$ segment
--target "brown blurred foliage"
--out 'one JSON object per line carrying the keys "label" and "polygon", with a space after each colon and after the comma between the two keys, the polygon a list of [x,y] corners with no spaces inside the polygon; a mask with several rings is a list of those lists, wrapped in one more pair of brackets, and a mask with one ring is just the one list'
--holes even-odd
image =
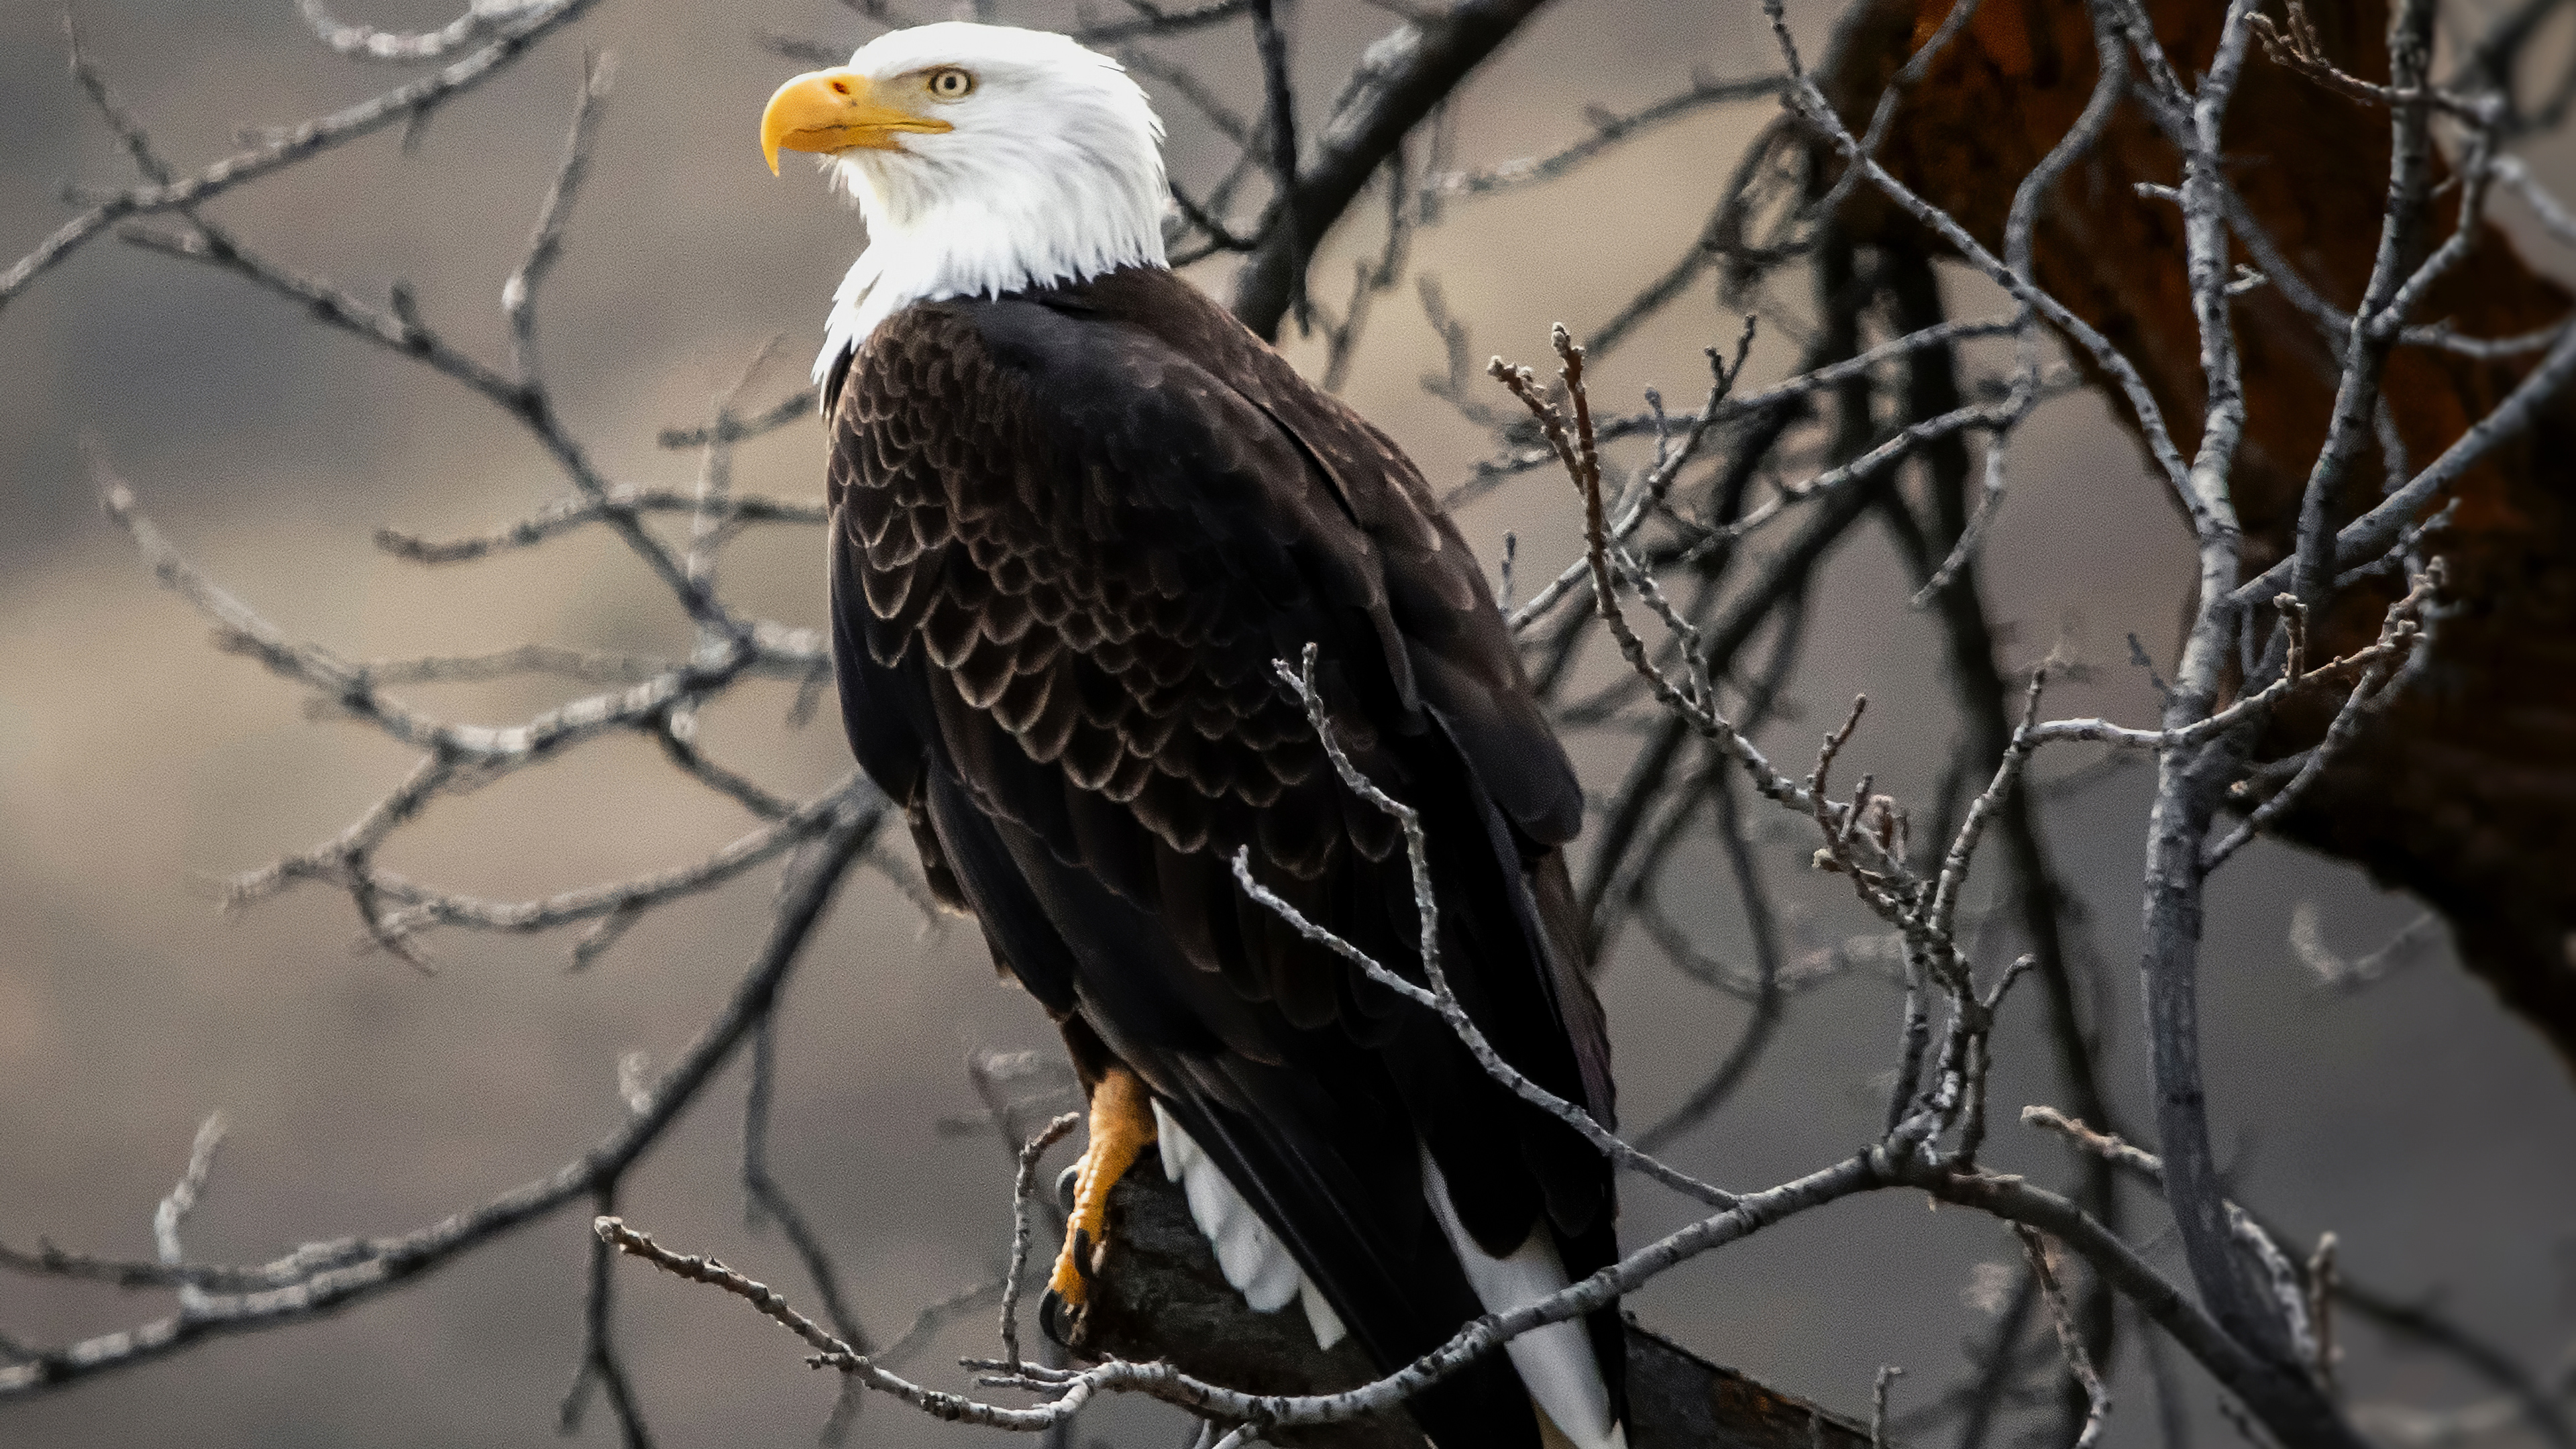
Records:
{"label": "brown blurred foliage", "polygon": [[[2568,494],[2576,447],[2576,399],[2563,396],[2542,409],[2534,428],[2467,474],[2448,530],[2433,541],[2467,607],[2437,638],[2427,681],[2362,730],[2281,823],[2283,833],[2421,894],[2447,915],[2466,963],[2576,1062],[2576,782],[2576,507]],[[2075,122],[2098,75],[2092,20],[2082,0],[1982,0],[1967,27],[1897,110],[1881,156],[1893,173],[1998,251],[2015,186]],[[2133,99],[2041,210],[2035,238],[2035,278],[2136,362],[2186,453],[2199,436],[2203,380],[2177,207],[2137,188],[2179,184],[2173,148]],[[2257,53],[2230,108],[2231,181],[2278,248],[2329,303],[2351,306],[2370,275],[2388,185],[2391,141],[2387,109],[2329,89]],[[2248,423],[2231,487],[2245,532],[2247,577],[2286,556],[2335,392],[2341,344],[2273,285],[2237,304]],[[2496,405],[2538,355],[2489,360],[2409,346],[2391,355],[2385,396],[2407,456],[2420,468]],[[2530,268],[2508,236],[2490,226],[2470,257],[2437,284],[2419,314],[2477,339],[2525,335],[2567,316],[2568,291]],[[1855,125],[1951,10],[1950,0],[1881,0],[1852,14],[1825,74],[1829,93]],[[2310,10],[2328,55],[2351,75],[2386,81],[2388,9],[2383,0],[2325,0]],[[2158,37],[2179,65],[2205,66],[2215,49],[2223,8],[2184,0],[2146,0]],[[2402,583],[2391,578],[2350,592],[2320,624],[2320,648],[2331,655],[2367,642]],[[1939,244],[1876,192],[1861,187],[1843,213],[1857,240],[1939,251]],[[2276,758],[2314,745],[2331,719],[2332,704],[2316,700],[2280,713],[2261,753]],[[2384,468],[2352,471],[2336,526],[2376,503]],[[2446,235],[2459,205],[2456,186],[2438,195],[2428,234]]]}

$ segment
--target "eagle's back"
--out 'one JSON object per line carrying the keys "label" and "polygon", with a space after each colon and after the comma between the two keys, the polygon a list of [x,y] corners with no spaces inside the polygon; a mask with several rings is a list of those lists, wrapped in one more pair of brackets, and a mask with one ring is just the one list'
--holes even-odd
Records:
{"label": "eagle's back", "polygon": [[[1534,1080],[1612,1120],[1607,1038],[1583,970],[1558,848],[1580,828],[1581,791],[1532,694],[1477,562],[1402,452],[1184,282],[1159,269],[1131,269],[1047,292],[915,304],[882,324],[837,377],[831,406],[834,618],[846,725],[863,766],[911,810],[931,877],[980,918],[997,958],[1056,1014],[1140,1073],[1323,1280],[1382,1363],[1423,1351],[1481,1310],[1454,1271],[1425,1283],[1414,1260],[1440,1237],[1421,1204],[1417,1136],[1439,1162],[1466,1230],[1502,1257],[1544,1216],[1577,1277],[1614,1256],[1610,1167],[1570,1129],[1507,1096],[1437,1019],[1382,990],[1242,893],[1228,862],[1242,848],[1257,879],[1392,969],[1422,980],[1413,892],[1394,823],[1343,788],[1272,663],[1317,646],[1319,681],[1339,739],[1363,772],[1426,819],[1450,981],[1496,1046]],[[1616,1321],[1593,1332],[1616,1376]]]}

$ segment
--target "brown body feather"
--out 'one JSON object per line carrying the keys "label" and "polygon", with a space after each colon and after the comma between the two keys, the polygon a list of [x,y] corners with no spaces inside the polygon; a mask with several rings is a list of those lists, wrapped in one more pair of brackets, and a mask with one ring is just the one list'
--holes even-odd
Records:
{"label": "brown body feather", "polygon": [[[835,376],[831,404],[834,618],[845,719],[861,763],[909,808],[930,880],[981,921],[995,955],[1059,1020],[1088,1079],[1112,1058],[1134,1068],[1272,1226],[1382,1365],[1422,1353],[1481,1311],[1422,1201],[1416,1137],[1439,1161],[1462,1223],[1496,1257],[1545,1230],[1577,1278],[1615,1257],[1611,1170],[1574,1132],[1493,1083],[1436,1017],[1386,992],[1243,896],[1228,861],[1247,846],[1256,878],[1393,969],[1421,980],[1415,904],[1395,824],[1343,788],[1272,664],[1313,644],[1335,732],[1369,778],[1423,813],[1440,904],[1443,962],[1468,1011],[1516,1067],[1610,1123],[1614,1106],[1602,1017],[1582,967],[1560,849],[1581,826],[1580,787],[1537,705],[1473,555],[1395,445],[1169,272],[1138,268],[1043,292],[914,304],[885,323]],[[1535,1443],[1526,1401],[1491,1391],[1509,1366],[1495,1354],[1415,1402],[1417,1418],[1452,1445]],[[1616,1308],[1592,1315],[1592,1336],[1619,1403]]]}

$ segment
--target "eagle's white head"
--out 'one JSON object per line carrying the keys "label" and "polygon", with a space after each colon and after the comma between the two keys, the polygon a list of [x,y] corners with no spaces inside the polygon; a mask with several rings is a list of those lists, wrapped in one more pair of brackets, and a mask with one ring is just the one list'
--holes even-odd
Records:
{"label": "eagle's white head", "polygon": [[762,146],[774,172],[782,149],[817,153],[862,210],[870,243],[835,295],[816,379],[895,311],[915,301],[1001,293],[1090,277],[1123,266],[1166,262],[1161,226],[1167,195],[1159,122],[1142,91],[1117,63],[1059,34],[1008,27],[948,21],[889,32],[855,51],[847,65],[798,76],[775,92],[762,118]]}

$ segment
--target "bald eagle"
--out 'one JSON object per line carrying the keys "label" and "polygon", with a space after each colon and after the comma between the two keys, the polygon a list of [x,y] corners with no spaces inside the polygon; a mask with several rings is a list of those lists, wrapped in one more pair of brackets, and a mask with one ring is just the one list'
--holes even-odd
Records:
{"label": "bald eagle", "polygon": [[[1257,880],[1388,967],[1421,980],[1416,901],[1396,824],[1343,787],[1274,663],[1317,645],[1319,690],[1335,733],[1371,780],[1421,813],[1448,977],[1482,1032],[1530,1079],[1612,1121],[1604,1018],[1586,975],[1562,851],[1582,823],[1578,780],[1540,710],[1476,560],[1404,454],[1166,266],[1161,123],[1120,66],[1058,34],[945,22],[892,32],[777,91],[762,118],[763,149],[816,152],[865,217],[868,245],[834,297],[816,370],[827,421],[831,614],[843,720],[859,763],[906,809],[927,877],[1059,1024],[1092,1106],[1072,1225],[1050,1286],[1058,1313],[1079,1313],[1106,1234],[1108,1189],[1153,1141],[1229,1280],[1256,1310],[1300,1309],[1325,1347],[1351,1334],[1382,1371],[1401,1367],[1479,1315],[1528,1303],[1616,1259],[1611,1167],[1574,1130],[1493,1082],[1438,1016],[1376,985],[1244,894],[1229,867],[1242,848]],[[1409,1410],[1441,1449],[1518,1449],[1561,1437],[1587,1449],[1624,1444],[1623,1342],[1616,1306],[1523,1336],[1418,1395]]]}

